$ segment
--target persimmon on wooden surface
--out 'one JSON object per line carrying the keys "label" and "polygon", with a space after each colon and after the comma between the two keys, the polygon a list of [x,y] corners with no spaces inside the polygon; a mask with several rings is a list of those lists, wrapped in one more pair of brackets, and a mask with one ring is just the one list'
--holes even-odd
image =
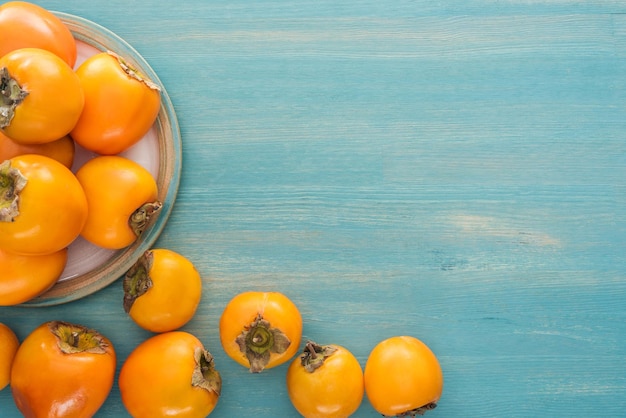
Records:
{"label": "persimmon on wooden surface", "polygon": [[364,377],[365,389],[368,399],[376,411],[385,416],[409,416],[422,415],[427,411],[435,408],[442,394],[443,386],[443,374],[437,358],[427,345],[415,337],[409,336],[393,336],[378,343],[370,353],[365,366]]}
{"label": "persimmon on wooden surface", "polygon": [[268,292],[250,291],[238,294],[228,302],[221,316],[219,326],[221,344],[228,355],[238,363],[247,368],[253,373],[257,373],[284,363],[291,359],[298,351],[302,333],[302,317],[296,305],[286,296],[279,292]]}
{"label": "persimmon on wooden surface", "polygon": [[288,395],[294,407],[304,418],[346,418],[350,416],[360,407],[364,394],[364,386],[363,371],[356,357],[344,347],[335,344],[320,345],[308,340],[302,354],[292,361],[287,371],[286,380]]}
{"label": "persimmon on wooden surface", "polygon": [[145,340],[130,353],[121,368],[118,380],[122,401],[128,412],[135,418],[175,417],[180,418],[203,418],[210,414],[216,406],[221,392],[222,382],[220,374],[215,368],[213,357],[209,351],[205,349],[201,341],[192,334],[184,331],[172,331],[158,334]]}
{"label": "persimmon on wooden surface", "polygon": [[0,323],[0,390],[4,389],[10,382],[10,372],[14,357],[19,345],[19,341],[13,330],[7,324]]}
{"label": "persimmon on wooden surface", "polygon": [[116,354],[113,346],[107,338],[96,331],[80,325],[59,321],[50,321],[40,325],[27,336],[17,350],[11,371],[11,389],[16,406],[25,417],[90,417],[96,413],[109,395],[113,384],[116,367]]}
{"label": "persimmon on wooden surface", "polygon": [[124,276],[123,283],[124,297],[123,308],[140,327],[153,332],[164,332],[176,330],[192,319],[201,300],[202,288],[202,279],[199,273],[191,261],[182,255],[169,249],[157,248],[145,252]]}

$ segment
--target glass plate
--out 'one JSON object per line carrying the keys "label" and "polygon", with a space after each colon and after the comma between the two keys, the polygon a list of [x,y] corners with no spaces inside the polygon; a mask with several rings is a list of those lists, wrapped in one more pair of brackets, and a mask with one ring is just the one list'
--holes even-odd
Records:
{"label": "glass plate", "polygon": [[[54,305],[69,302],[90,295],[117,280],[131,267],[142,254],[152,246],[162,231],[172,210],[179,186],[182,159],[181,140],[178,123],[170,98],[155,72],[136,50],[113,32],[95,23],[77,16],[59,12],[54,12],[68,27],[77,41],[78,55],[75,68],[90,56],[98,52],[110,50],[121,56],[150,79],[161,87],[161,106],[156,122],[148,133],[134,146],[120,154],[137,162],[146,168],[156,179],[159,191],[159,200],[164,204],[157,217],[153,219],[140,238],[130,246],[116,251],[96,247],[79,237],[68,247],[68,261],[65,269],[57,283],[45,293],[20,305],[33,307]],[[74,164],[72,168],[74,172],[86,161],[96,155],[77,146]]]}

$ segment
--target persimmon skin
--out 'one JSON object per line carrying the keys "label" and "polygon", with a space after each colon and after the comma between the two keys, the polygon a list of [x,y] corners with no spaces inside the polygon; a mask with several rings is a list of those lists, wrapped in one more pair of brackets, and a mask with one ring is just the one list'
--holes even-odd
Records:
{"label": "persimmon skin", "polygon": [[26,255],[37,255],[50,254],[64,249],[78,237],[87,219],[87,200],[83,189],[73,173],[61,163],[49,157],[33,154],[26,154],[7,160],[11,168],[17,169],[27,180],[25,187],[19,194],[19,214],[11,221],[0,221],[0,250]]}
{"label": "persimmon skin", "polygon": [[[285,295],[279,292],[248,291],[240,293],[231,299],[226,306],[221,316],[219,325],[220,339],[225,352],[236,362],[256,373],[266,369],[270,369],[286,362],[292,358],[298,350],[302,334],[302,317],[296,305]],[[284,352],[277,353],[270,350],[268,362],[259,368],[253,365],[240,346],[237,340],[243,335],[258,318],[268,321],[272,329],[278,330],[289,339],[290,343]]]}
{"label": "persimmon skin", "polygon": [[296,409],[304,418],[346,418],[352,415],[359,407],[364,396],[364,381],[362,368],[354,355],[344,347],[333,344],[326,346],[317,346],[323,351],[315,354],[319,357],[324,355],[324,350],[332,350],[331,354],[324,358],[323,363],[311,372],[303,362],[307,360],[306,351],[310,344],[317,345],[309,342],[303,354],[293,359],[287,371],[286,382],[289,398]]}
{"label": "persimmon skin", "polygon": [[143,255],[127,273],[124,278],[124,308],[136,324],[149,331],[156,332],[164,332],[173,331],[183,326],[192,319],[201,300],[202,288],[202,278],[192,262],[181,254],[165,248],[157,248],[146,251]]}
{"label": "persimmon skin", "polygon": [[119,156],[97,156],[87,162],[77,170],[76,176],[84,191],[88,202],[89,210],[87,218],[81,233],[82,237],[93,244],[108,249],[119,249],[124,248],[136,241],[139,236],[132,228],[130,220],[135,211],[147,203],[155,203],[160,208],[157,183],[148,170],[136,162],[127,158]]}
{"label": "persimmon skin", "polygon": [[[116,367],[116,353],[111,341],[101,334],[82,326],[58,321],[49,321],[35,328],[24,340],[18,349],[14,359],[11,371],[11,389],[16,406],[24,416],[30,418],[48,417],[63,418],[88,417],[93,416],[100,408],[110,393],[114,379]],[[64,327],[66,345],[59,344],[61,339],[54,332],[55,327]],[[90,349],[75,350],[76,346],[80,346],[88,341]],[[94,341],[89,337],[82,338],[78,335],[94,335]],[[68,351],[69,346],[74,346],[73,350]]]}
{"label": "persimmon skin", "polygon": [[11,139],[0,131],[0,162],[18,156],[28,154],[35,154],[47,156],[58,161],[67,167],[71,169],[73,164],[76,151],[74,141],[67,135],[57,140],[41,144],[22,144]]}
{"label": "persimmon skin", "polygon": [[25,144],[39,144],[54,141],[68,135],[76,124],[83,111],[85,100],[83,89],[77,75],[71,67],[59,57],[51,52],[37,48],[22,48],[10,52],[0,58],[0,69],[5,69],[7,80],[14,80],[20,88],[26,94],[21,100],[15,91],[12,95],[17,103],[11,111],[13,117],[2,116],[2,129],[5,135],[17,142]]}
{"label": "persimmon skin", "polygon": [[442,395],[443,385],[443,373],[437,358],[427,345],[415,337],[409,336],[394,336],[379,342],[369,354],[365,367],[364,378],[366,394],[373,408],[382,415],[389,416],[402,416],[402,414],[422,414],[428,410],[434,408]]}
{"label": "persimmon skin", "polygon": [[49,10],[30,2],[20,1],[10,1],[0,5],[0,33],[2,33],[2,42],[0,42],[0,57],[13,50],[29,47],[47,50],[58,56],[73,68],[77,58],[77,48],[75,39],[67,26],[55,15]]}
{"label": "persimmon skin", "polygon": [[[120,64],[122,58],[107,52],[102,52],[88,58],[75,70],[85,93],[85,107],[70,135],[79,144],[86,149],[102,155],[117,155],[142,139],[148,132],[155,122],[159,112],[161,103],[160,88],[145,78],[140,80],[130,75],[125,68],[129,63]],[[139,72],[133,68],[132,74]]]}
{"label": "persimmon skin", "polygon": [[213,358],[196,336],[184,331],[172,331],[157,334],[145,340],[130,353],[121,368],[118,380],[122,402],[129,413],[136,418],[172,417],[181,418],[202,418],[208,416],[217,405],[221,391],[222,382],[219,373],[215,368]]}
{"label": "persimmon skin", "polygon": [[64,248],[54,253],[42,255],[22,255],[10,253],[0,250],[0,293],[0,306],[11,306],[26,302],[40,295],[53,286],[62,274],[67,262],[68,250]]}
{"label": "persimmon skin", "polygon": [[0,323],[0,391],[7,387],[10,382],[10,373],[12,364],[19,345],[19,341],[14,331],[7,324]]}

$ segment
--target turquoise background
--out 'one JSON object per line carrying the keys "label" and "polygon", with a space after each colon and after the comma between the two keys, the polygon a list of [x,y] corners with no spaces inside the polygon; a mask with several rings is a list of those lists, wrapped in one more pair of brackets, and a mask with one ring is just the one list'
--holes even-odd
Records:
{"label": "turquoise background", "polygon": [[[192,260],[204,278],[203,300],[195,318],[184,329],[197,335],[214,355],[224,381],[223,395],[211,417],[297,417],[287,397],[284,380],[286,365],[253,376],[228,358],[219,344],[218,319],[229,298],[244,290],[278,290],[297,303],[304,318],[304,339],[344,345],[364,364],[375,343],[392,335],[410,334],[426,342],[439,357],[445,378],[444,396],[429,417],[624,417],[626,403],[626,2],[561,0],[371,1],[89,1],[36,1],[47,8],[81,16],[110,29],[135,47],[156,71],[175,105],[183,141],[183,169],[177,202],[156,246],[175,250]],[[78,322],[97,329],[112,339],[119,356],[118,369],[130,351],[151,334],[138,328],[123,312],[121,280],[79,301],[46,308],[0,307],[0,321],[11,326],[22,340],[41,322],[54,319]],[[97,417],[126,417],[116,384]],[[19,417],[8,388],[0,392],[0,417]],[[365,398],[356,417],[379,417]]]}

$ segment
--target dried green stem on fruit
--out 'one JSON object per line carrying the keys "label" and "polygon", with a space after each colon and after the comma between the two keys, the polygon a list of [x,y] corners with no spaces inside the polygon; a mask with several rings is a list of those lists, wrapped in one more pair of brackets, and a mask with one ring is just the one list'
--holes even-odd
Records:
{"label": "dried green stem on fruit", "polygon": [[11,166],[10,160],[6,160],[0,164],[0,222],[13,222],[19,214],[19,199],[20,193],[26,185],[27,181],[26,177],[17,169]]}
{"label": "dried green stem on fruit", "polygon": [[432,410],[436,408],[437,404],[433,402],[423,406],[403,413],[396,415],[396,417],[414,417],[418,415],[422,416],[423,415],[430,410]]}
{"label": "dried green stem on fruit", "polygon": [[312,373],[323,365],[324,361],[330,356],[337,351],[337,348],[329,345],[323,346],[311,341],[308,341],[305,346],[303,354],[300,356],[301,364],[307,372]]}
{"label": "dried green stem on fruit", "polygon": [[149,273],[152,267],[154,256],[152,251],[149,250],[144,253],[130,269],[125,274],[123,282],[123,292],[124,290],[123,306],[126,313],[129,313],[132,306],[136,299],[148,291],[152,287],[153,283]]}
{"label": "dried green stem on fruit", "polygon": [[139,81],[143,83],[151,89],[161,91],[161,87],[149,79],[140,72],[129,63],[125,59],[119,55],[111,51],[107,51],[108,54],[115,58],[118,62],[120,66],[128,76]]}
{"label": "dried green stem on fruit", "polygon": [[11,77],[7,68],[3,66],[0,70],[0,129],[9,126],[14,115],[14,112],[18,105],[25,99],[28,94],[27,90],[23,90],[17,81]]}
{"label": "dried green stem on fruit", "polygon": [[269,322],[263,319],[260,313],[255,320],[247,327],[241,333],[236,340],[242,353],[246,356],[250,364],[250,372],[255,373],[261,372],[269,362],[271,353],[281,354],[285,352],[291,343],[287,336],[280,330],[276,328],[272,328]]}
{"label": "dried green stem on fruit", "polygon": [[162,207],[162,203],[158,201],[154,202],[150,202],[146,203],[134,211],[129,218],[128,222],[129,226],[137,237],[140,237],[147,226],[150,220],[154,216],[159,213]]}
{"label": "dried green stem on fruit", "polygon": [[97,332],[80,325],[76,325],[61,321],[53,321],[48,324],[49,329],[57,338],[59,348],[64,354],[85,353],[105,354],[108,345],[103,336]]}
{"label": "dried green stem on fruit", "polygon": [[213,356],[211,355],[209,351],[198,348],[195,351],[194,355],[196,363],[196,367],[192,375],[192,386],[196,387],[200,387],[205,390],[212,392],[219,396],[221,394],[222,380],[219,372],[215,369]]}

